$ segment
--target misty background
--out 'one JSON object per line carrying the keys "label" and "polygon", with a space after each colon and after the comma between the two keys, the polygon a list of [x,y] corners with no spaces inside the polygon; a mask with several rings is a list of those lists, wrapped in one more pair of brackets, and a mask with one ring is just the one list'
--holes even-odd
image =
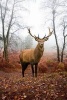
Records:
{"label": "misty background", "polygon": [[[35,48],[35,47],[37,43],[28,33],[27,27],[31,29],[31,33],[34,35],[38,36],[38,33],[40,38],[44,37],[46,34],[46,37],[49,33],[48,29],[50,26],[51,32],[54,28],[53,22],[53,18],[54,16],[55,31],[57,38],[58,44],[60,48],[60,52],[62,50],[64,41],[63,33],[64,29],[64,24],[65,26],[65,36],[67,31],[67,30],[66,26],[67,28],[67,1],[65,0],[60,0],[62,1],[58,0],[0,0],[0,50],[2,50],[4,48],[3,41],[4,38],[2,38],[3,36],[3,18],[4,20],[4,37],[6,37],[8,32],[9,31],[9,39],[8,39],[9,41],[8,46],[9,44],[8,49],[11,51],[15,51],[13,50],[19,51],[23,49],[31,48]],[[56,42],[54,32],[51,37],[50,36],[49,40],[44,43],[44,48],[45,48],[44,52],[45,51],[51,52],[57,49],[56,46]],[[11,25],[9,30],[7,29],[9,28],[9,24]],[[66,49],[66,44],[65,46],[65,51]],[[12,19],[11,19],[11,15],[12,15]],[[11,24],[10,22],[10,18],[11,20]],[[12,11],[13,9],[13,13]],[[67,38],[66,39],[67,41]]]}

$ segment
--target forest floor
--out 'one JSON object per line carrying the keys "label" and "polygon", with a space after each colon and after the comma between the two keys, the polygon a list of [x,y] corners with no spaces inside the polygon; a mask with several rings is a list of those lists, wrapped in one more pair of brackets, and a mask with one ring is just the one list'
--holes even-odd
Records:
{"label": "forest floor", "polygon": [[21,69],[16,70],[18,71],[8,72],[0,71],[0,100],[67,100],[67,72],[63,72],[49,73],[38,73],[38,74],[37,78],[31,76],[31,72],[30,69],[27,69],[26,73],[25,71],[25,77],[23,78],[21,73]]}
{"label": "forest floor", "polygon": [[[57,66],[56,63],[55,64],[52,60],[48,60],[47,58],[48,63],[50,63],[52,67],[48,67],[47,69],[47,66],[45,62],[46,61],[45,57],[41,60],[40,65],[39,63],[40,68],[42,71],[42,73],[38,71],[38,76],[36,77],[32,77],[31,70],[30,66],[29,65],[25,72],[25,77],[22,77],[21,67],[20,63],[17,62],[19,62],[19,58],[18,55],[20,54],[14,53],[13,55],[11,54],[9,58],[10,58],[10,63],[5,63],[5,62],[0,56],[0,100],[67,100],[67,63],[66,64],[66,71],[54,72],[52,71],[54,71],[54,67]],[[61,68],[63,68],[63,64],[60,65],[62,65]],[[51,72],[47,72],[49,71],[49,68]],[[44,70],[45,72],[44,74],[43,72]],[[50,57],[48,58],[51,58],[51,54]],[[67,62],[67,58],[66,61]]]}

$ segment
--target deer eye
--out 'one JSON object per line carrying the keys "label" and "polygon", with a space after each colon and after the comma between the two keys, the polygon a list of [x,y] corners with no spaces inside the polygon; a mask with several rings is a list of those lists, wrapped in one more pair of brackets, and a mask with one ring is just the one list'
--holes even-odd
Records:
{"label": "deer eye", "polygon": [[40,43],[40,46],[43,47],[43,43]]}

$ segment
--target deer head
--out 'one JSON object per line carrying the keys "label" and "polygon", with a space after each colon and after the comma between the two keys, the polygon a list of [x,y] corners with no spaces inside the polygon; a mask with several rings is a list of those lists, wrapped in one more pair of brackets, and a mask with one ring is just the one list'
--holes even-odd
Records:
{"label": "deer head", "polygon": [[50,31],[50,27],[49,29],[49,35],[47,36],[42,37],[44,38],[39,38],[39,35],[38,37],[34,35],[32,35],[30,29],[28,29],[28,33],[36,40],[41,47],[43,47],[45,41],[47,41],[52,34],[53,31]]}

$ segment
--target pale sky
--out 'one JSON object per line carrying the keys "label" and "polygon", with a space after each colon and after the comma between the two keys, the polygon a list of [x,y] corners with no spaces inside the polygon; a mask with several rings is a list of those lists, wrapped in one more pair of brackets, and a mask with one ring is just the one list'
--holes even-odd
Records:
{"label": "pale sky", "polygon": [[[24,13],[24,23],[28,25],[30,28],[31,26],[31,33],[34,35],[38,36],[38,33],[41,38],[45,36],[45,34],[48,35],[49,31],[48,32],[48,27],[50,27],[52,32],[52,27],[50,24],[52,23],[47,23],[45,18],[48,14],[49,10],[47,8],[47,11],[42,10],[41,5],[41,0],[36,0],[36,2],[32,0],[31,2],[31,0],[28,2],[24,2],[24,6],[28,9],[29,9],[29,13]],[[54,36],[53,34],[46,43],[45,41],[45,47],[46,45],[48,49],[48,47],[53,47],[55,43]],[[23,34],[21,35],[24,36],[28,35],[28,33],[27,29],[24,29],[22,33],[19,35]]]}
{"label": "pale sky", "polygon": [[[28,0],[30,1],[25,0],[27,1],[22,4],[25,6],[28,10],[29,8],[29,13],[24,13],[24,23],[30,27],[31,27],[31,30],[32,34],[37,35],[38,37],[38,33],[41,38],[46,34],[47,36],[48,34],[48,28],[49,26],[52,31],[52,21],[49,19],[52,19],[51,10],[52,9],[46,9],[42,6],[44,5],[42,1],[47,1],[45,0]],[[56,21],[56,29],[58,36],[58,38],[59,40],[61,44],[63,42],[62,39],[59,38],[60,37],[61,37],[62,32],[60,31],[61,27],[59,27],[60,23],[60,20],[61,22],[64,15],[64,10],[67,9],[62,7],[64,6],[60,7],[57,9],[58,14],[62,13],[60,12],[63,11],[62,16],[62,18],[60,14],[59,18],[58,16],[55,21]],[[45,42],[45,48],[50,48],[48,47],[54,48],[55,46],[55,39],[53,34],[49,39],[49,40]],[[23,31],[24,35],[23,36],[29,35],[28,34],[28,33],[26,29],[24,30]],[[61,2],[64,0],[60,1]],[[48,5],[50,6],[49,3]]]}
{"label": "pale sky", "polygon": [[33,1],[30,0],[29,2],[25,2],[25,5],[29,10],[30,11],[28,15],[25,13],[24,19],[24,23],[25,23],[29,26],[30,26],[33,33],[37,35],[39,34],[41,38],[42,37],[46,34],[48,33],[48,27],[53,28],[49,25],[47,25],[49,24],[44,22],[47,21],[43,19],[45,19],[45,16],[47,16],[48,9],[45,15],[45,11],[42,10],[41,5],[41,1],[40,0],[36,0],[36,2],[32,0]]}
{"label": "pale sky", "polygon": [[[51,10],[46,8],[45,10],[43,1],[47,1],[49,0],[25,0],[21,2],[21,5],[19,3],[18,6],[23,6],[23,8],[27,10],[28,11],[22,10],[24,11],[20,10],[17,10],[18,17],[19,16],[21,16],[21,19],[16,20],[21,23],[23,26],[23,24],[30,27],[31,31],[32,34],[38,36],[38,33],[41,38],[44,37],[45,33],[47,36],[49,32],[48,33],[48,28],[49,26],[52,31],[52,23],[51,18],[52,20]],[[55,39],[53,33],[52,35],[49,39],[49,40],[45,42],[45,48],[49,48],[49,47],[53,48],[55,45]],[[60,37],[61,35],[59,34],[63,32],[60,31],[61,28],[59,26],[61,20],[62,22],[62,19],[60,15],[59,17],[57,17],[55,21],[56,21],[56,30],[59,35]],[[21,30],[20,29],[19,34],[23,40],[23,36],[24,37],[28,35],[28,33],[27,29],[23,29],[25,30]],[[67,8],[63,9],[63,5],[61,8],[60,6],[57,10],[59,14],[60,12],[65,10]],[[49,2],[46,3],[50,6],[51,1],[53,0],[50,0],[50,4]],[[65,14],[63,13],[62,13],[63,15]],[[63,42],[61,41],[60,41],[61,43]],[[62,1],[64,0],[60,0]]]}

